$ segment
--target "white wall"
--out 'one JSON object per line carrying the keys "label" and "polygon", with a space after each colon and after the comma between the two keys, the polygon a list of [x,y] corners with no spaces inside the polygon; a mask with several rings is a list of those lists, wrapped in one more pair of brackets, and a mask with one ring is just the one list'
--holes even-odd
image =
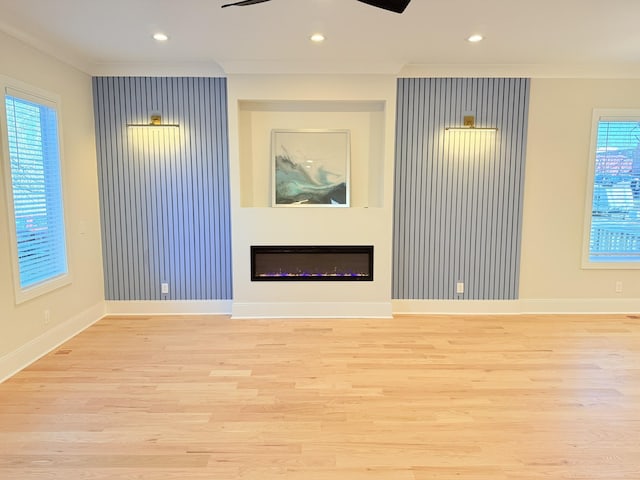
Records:
{"label": "white wall", "polygon": [[[547,304],[546,310],[640,311],[640,270],[586,270],[581,267],[585,204],[593,108],[640,108],[640,80],[539,79],[532,79],[527,157],[526,164],[520,296],[524,302]],[[623,281],[623,293],[615,293],[615,281]]]}
{"label": "white wall", "polygon": [[[391,267],[392,193],[395,121],[396,79],[389,76],[249,76],[232,76],[228,78],[231,183],[234,290],[233,314],[238,317],[249,316],[385,316],[391,314]],[[354,193],[352,208],[270,208],[268,190],[271,179],[267,173],[270,160],[268,142],[271,128],[348,128],[355,139],[352,150],[352,182]],[[250,245],[293,245],[374,245],[374,282],[250,282]],[[372,111],[365,114],[350,112],[348,103],[355,101],[380,107],[380,111]],[[251,107],[239,108],[251,102],[275,108],[284,104],[286,112],[251,111]],[[329,112],[310,113],[314,102],[327,102]],[[302,108],[293,108],[289,102],[301,102]]]}
{"label": "white wall", "polygon": [[[389,76],[360,76],[245,75],[228,77],[232,206],[234,289],[234,313],[300,314],[347,314],[378,313],[390,307],[393,160],[394,154],[396,79]],[[592,108],[640,108],[640,80],[532,79],[524,207],[520,293],[520,301],[507,305],[481,305],[475,302],[455,302],[445,308],[419,305],[420,311],[480,312],[563,311],[640,311],[640,270],[582,270],[581,261]],[[66,335],[72,334],[100,316],[104,308],[94,128],[90,77],[0,32],[0,73],[62,96],[65,184],[70,260],[74,281],[70,286],[17,306],[14,302],[4,182],[0,184],[0,379],[23,359],[33,359]],[[265,144],[241,138],[239,101],[347,101],[383,102],[383,128],[371,127],[383,140],[372,144],[369,152],[382,149],[378,175],[367,184],[357,177],[353,185],[369,191],[354,191],[355,209],[313,209],[313,218],[307,209],[269,209],[266,187],[257,176],[241,178],[241,149],[248,149],[252,163],[267,158]],[[301,285],[255,284],[249,281],[249,244],[310,243],[311,239],[320,243],[353,243],[376,244],[375,283],[350,285],[338,283]],[[623,281],[623,293],[615,293],[615,281]],[[44,325],[44,310],[51,311],[51,323]],[[271,121],[262,114],[258,121],[266,125]],[[246,182],[253,183],[250,193],[243,189]],[[403,308],[394,302],[395,312]]]}
{"label": "white wall", "polygon": [[[229,78],[230,139],[233,222],[234,313],[243,314],[248,303],[257,307],[250,313],[285,314],[287,310],[280,308],[270,309],[273,304],[282,305],[297,299],[320,315],[328,311],[320,307],[332,304],[340,306],[341,302],[387,302],[389,298],[388,279],[371,289],[326,285],[310,287],[306,285],[252,284],[249,280],[249,244],[297,243],[306,244],[314,237],[321,243],[334,239],[334,243],[363,243],[370,238],[384,252],[376,267],[377,280],[391,272],[391,264],[385,259],[390,243],[393,159],[395,96],[396,80],[388,77],[307,76],[238,76]],[[490,302],[393,302],[394,312],[498,313],[543,312],[640,312],[640,270],[585,270],[581,268],[581,256],[592,114],[593,108],[640,108],[640,80],[548,79],[532,79],[525,182],[520,289],[520,299],[516,301]],[[242,157],[248,152],[253,161],[268,162],[266,140],[246,142],[241,133],[238,102],[252,100],[377,100],[386,101],[383,181],[380,208],[356,208],[337,213],[330,211],[313,212],[316,221],[309,221],[308,210],[273,209],[266,207],[268,190],[255,187],[255,181],[269,182],[263,171],[247,181],[253,185],[249,193],[244,189],[241,171]],[[342,230],[337,242],[323,227],[337,221]],[[616,281],[623,281],[623,293],[615,293]]]}
{"label": "white wall", "polygon": [[[19,305],[15,305],[10,254],[8,217],[4,177],[0,183],[0,315],[0,380],[99,318],[104,310],[103,284],[93,108],[91,77],[31,48],[9,36],[0,32],[0,74],[61,96],[61,107],[64,183],[64,197],[66,210],[69,262],[73,278],[72,284]],[[50,311],[50,322],[44,323],[44,310]],[[0,175],[4,175],[4,170],[0,168]]]}

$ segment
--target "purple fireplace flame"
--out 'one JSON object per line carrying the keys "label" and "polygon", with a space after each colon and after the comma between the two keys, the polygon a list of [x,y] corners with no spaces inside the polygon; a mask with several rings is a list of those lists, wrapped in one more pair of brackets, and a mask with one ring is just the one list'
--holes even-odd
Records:
{"label": "purple fireplace flame", "polygon": [[373,281],[373,246],[251,246],[251,281]]}

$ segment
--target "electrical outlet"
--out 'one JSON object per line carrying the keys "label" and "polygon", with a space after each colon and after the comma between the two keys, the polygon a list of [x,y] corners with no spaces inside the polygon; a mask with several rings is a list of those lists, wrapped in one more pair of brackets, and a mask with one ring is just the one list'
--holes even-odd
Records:
{"label": "electrical outlet", "polygon": [[622,293],[623,291],[623,285],[622,281],[616,281],[615,286],[615,292],[618,293]]}
{"label": "electrical outlet", "polygon": [[457,282],[456,285],[456,293],[459,294],[464,294],[464,282]]}
{"label": "electrical outlet", "polygon": [[47,325],[50,323],[50,312],[49,310],[45,310],[44,313],[44,324]]}
{"label": "electrical outlet", "polygon": [[165,295],[169,294],[169,284],[167,283],[162,283],[161,286],[161,292],[164,296]]}

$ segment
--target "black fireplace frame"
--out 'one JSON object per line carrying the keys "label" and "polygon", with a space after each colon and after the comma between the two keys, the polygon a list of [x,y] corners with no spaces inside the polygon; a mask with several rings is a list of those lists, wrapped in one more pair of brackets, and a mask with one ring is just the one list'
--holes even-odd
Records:
{"label": "black fireplace frame", "polygon": [[[256,245],[251,247],[251,281],[301,281],[305,282],[312,281],[373,281],[374,265],[374,249],[373,245]],[[302,276],[261,276],[256,273],[256,255],[261,253],[281,253],[312,254],[316,253],[325,254],[368,254],[368,274],[363,276],[339,275],[341,276],[322,276],[318,275]]]}

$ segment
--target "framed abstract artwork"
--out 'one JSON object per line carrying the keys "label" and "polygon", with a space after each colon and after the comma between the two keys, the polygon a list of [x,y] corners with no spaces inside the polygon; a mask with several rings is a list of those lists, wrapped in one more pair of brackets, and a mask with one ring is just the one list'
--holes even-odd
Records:
{"label": "framed abstract artwork", "polygon": [[350,130],[272,130],[271,156],[272,160],[272,205],[279,207],[323,206],[328,207],[348,207],[350,199]]}

